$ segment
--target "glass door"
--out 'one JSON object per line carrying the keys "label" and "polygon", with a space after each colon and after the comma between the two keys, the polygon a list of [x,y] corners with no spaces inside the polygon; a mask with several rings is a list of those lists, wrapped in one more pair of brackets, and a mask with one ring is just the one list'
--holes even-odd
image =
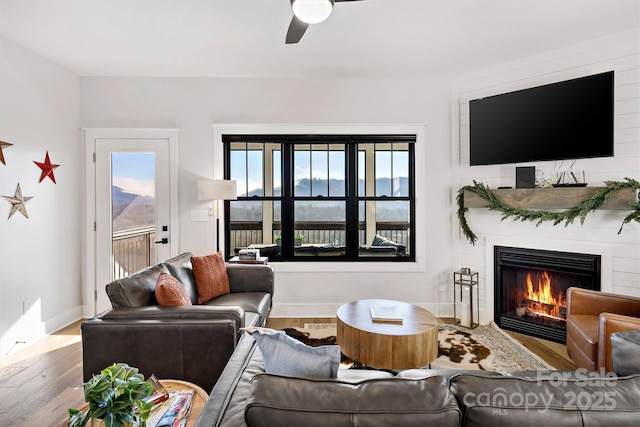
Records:
{"label": "glass door", "polygon": [[103,286],[112,281],[125,277],[141,269],[167,259],[171,257],[171,213],[169,198],[169,141],[165,139],[100,139],[96,141],[96,313],[112,307]]}

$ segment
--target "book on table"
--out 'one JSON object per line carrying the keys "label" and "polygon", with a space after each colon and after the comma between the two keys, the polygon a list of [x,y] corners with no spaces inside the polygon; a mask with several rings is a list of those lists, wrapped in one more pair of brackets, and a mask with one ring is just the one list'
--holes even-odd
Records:
{"label": "book on table", "polygon": [[260,258],[260,253],[259,249],[241,249],[238,254],[239,259],[242,260],[256,260]]}
{"label": "book on table", "polygon": [[195,395],[195,390],[186,390],[167,391],[152,374],[152,381],[146,380],[152,383],[155,392],[156,385],[154,379],[164,392],[157,395],[166,395],[165,399],[152,399],[154,403],[149,416],[146,422],[146,427],[184,427],[189,417]]}
{"label": "book on table", "polygon": [[370,312],[372,321],[377,322],[383,322],[402,323],[403,318],[398,307],[396,306],[370,306]]}

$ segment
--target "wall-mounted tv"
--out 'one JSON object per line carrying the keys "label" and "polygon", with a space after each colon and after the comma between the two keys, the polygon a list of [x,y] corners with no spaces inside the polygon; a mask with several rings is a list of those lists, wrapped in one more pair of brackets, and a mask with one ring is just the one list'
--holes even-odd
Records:
{"label": "wall-mounted tv", "polygon": [[603,73],[469,101],[470,127],[470,166],[485,165],[613,156],[614,84],[614,71]]}

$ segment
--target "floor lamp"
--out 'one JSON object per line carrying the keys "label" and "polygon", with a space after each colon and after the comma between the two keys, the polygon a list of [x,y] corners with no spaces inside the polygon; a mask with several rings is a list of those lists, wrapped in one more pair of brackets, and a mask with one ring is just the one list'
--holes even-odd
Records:
{"label": "floor lamp", "polygon": [[216,235],[216,252],[220,251],[219,226],[220,213],[219,203],[225,200],[237,200],[237,182],[232,180],[198,180],[198,200],[211,200],[215,202]]}

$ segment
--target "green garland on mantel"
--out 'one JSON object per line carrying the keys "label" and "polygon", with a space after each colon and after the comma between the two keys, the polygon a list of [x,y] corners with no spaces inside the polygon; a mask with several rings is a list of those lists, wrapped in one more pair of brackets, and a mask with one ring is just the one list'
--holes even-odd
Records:
{"label": "green garland on mantel", "polygon": [[[593,196],[574,207],[563,211],[551,211],[534,210],[510,207],[502,203],[487,186],[474,180],[472,185],[462,187],[458,191],[457,200],[458,208],[457,215],[462,232],[473,246],[478,238],[469,227],[465,215],[468,210],[464,205],[464,191],[467,190],[476,194],[489,202],[488,210],[501,211],[502,215],[501,221],[510,217],[522,221],[537,221],[536,227],[546,221],[552,221],[554,225],[564,222],[566,227],[579,217],[582,225],[587,214],[600,208],[620,189],[627,188],[640,189],[640,182],[630,178],[624,178],[624,181],[605,181],[605,187],[595,192]],[[640,222],[640,200],[630,201],[629,205],[635,209],[624,218],[618,234],[622,232],[623,225],[632,221]]]}

